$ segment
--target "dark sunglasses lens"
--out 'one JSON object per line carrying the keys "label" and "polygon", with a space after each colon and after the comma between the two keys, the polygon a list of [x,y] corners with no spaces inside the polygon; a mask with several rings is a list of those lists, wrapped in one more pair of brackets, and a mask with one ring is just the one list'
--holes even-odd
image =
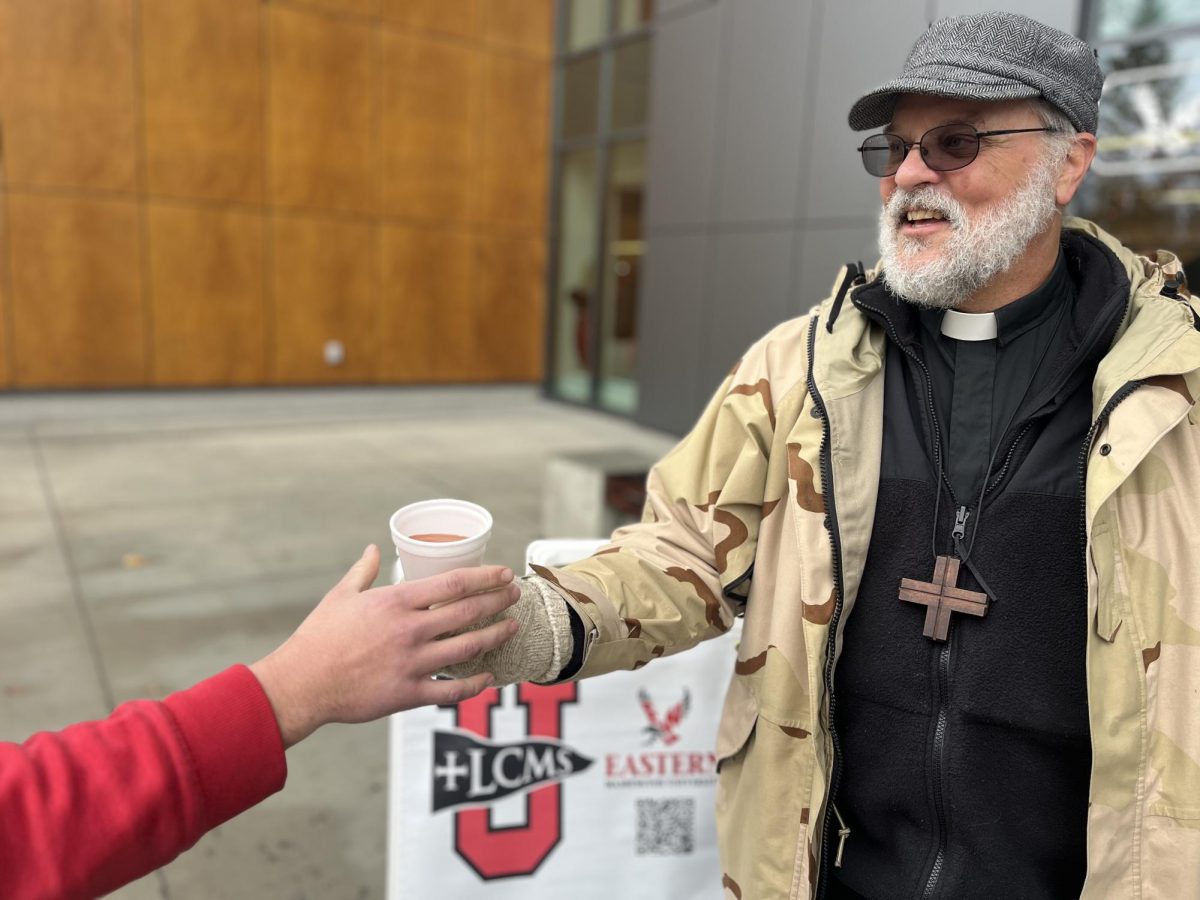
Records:
{"label": "dark sunglasses lens", "polygon": [[865,169],[873,176],[884,177],[895,173],[904,160],[904,144],[897,136],[886,134],[876,134],[865,139],[860,149]]}
{"label": "dark sunglasses lens", "polygon": [[979,149],[979,139],[977,133],[972,129],[957,125],[950,125],[933,129],[922,137],[922,146],[925,150],[925,162],[930,168],[940,171],[949,171],[964,167],[977,157]]}

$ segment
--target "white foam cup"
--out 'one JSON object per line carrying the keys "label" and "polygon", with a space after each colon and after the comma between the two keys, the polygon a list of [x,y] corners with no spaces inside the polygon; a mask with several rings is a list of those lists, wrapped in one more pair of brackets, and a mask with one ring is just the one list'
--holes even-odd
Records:
{"label": "white foam cup", "polygon": [[[393,581],[414,580],[460,568],[481,565],[494,520],[489,512],[477,504],[455,499],[432,499],[407,505],[396,511],[390,518],[390,528],[398,559]],[[433,542],[413,539],[416,534],[451,534],[464,536],[461,540]]]}

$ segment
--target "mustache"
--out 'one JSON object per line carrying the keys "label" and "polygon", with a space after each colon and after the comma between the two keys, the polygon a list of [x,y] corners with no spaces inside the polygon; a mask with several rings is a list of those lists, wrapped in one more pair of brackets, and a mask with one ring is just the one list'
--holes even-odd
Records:
{"label": "mustache", "polygon": [[924,187],[911,191],[898,188],[887,201],[884,213],[896,228],[900,225],[909,210],[920,209],[941,213],[954,229],[960,229],[967,224],[967,217],[961,205],[951,197],[930,187]]}

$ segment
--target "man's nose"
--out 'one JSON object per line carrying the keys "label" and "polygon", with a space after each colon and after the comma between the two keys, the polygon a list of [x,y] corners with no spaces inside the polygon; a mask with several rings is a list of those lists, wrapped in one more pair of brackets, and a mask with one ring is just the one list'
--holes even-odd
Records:
{"label": "man's nose", "polygon": [[939,183],[943,174],[929,167],[926,163],[919,144],[914,144],[909,150],[896,173],[893,177],[897,186],[909,190],[930,183]]}

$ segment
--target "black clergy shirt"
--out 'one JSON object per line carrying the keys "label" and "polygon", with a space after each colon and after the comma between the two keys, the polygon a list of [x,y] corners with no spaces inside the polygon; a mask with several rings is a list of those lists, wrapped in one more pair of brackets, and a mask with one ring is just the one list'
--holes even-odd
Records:
{"label": "black clergy shirt", "polygon": [[[1016,420],[1017,411],[1047,386],[1054,373],[1050,367],[1038,363],[1055,358],[1053,343],[1063,342],[1069,330],[1065,316],[1074,302],[1076,289],[1061,250],[1051,275],[1035,291],[996,310],[997,338],[988,340],[955,340],[940,333],[944,310],[923,310],[919,313],[920,327],[917,334],[931,379],[937,419],[948,429],[944,447],[946,471],[957,504],[976,508],[983,476],[1010,423]],[[993,473],[1001,461],[993,463]]]}

